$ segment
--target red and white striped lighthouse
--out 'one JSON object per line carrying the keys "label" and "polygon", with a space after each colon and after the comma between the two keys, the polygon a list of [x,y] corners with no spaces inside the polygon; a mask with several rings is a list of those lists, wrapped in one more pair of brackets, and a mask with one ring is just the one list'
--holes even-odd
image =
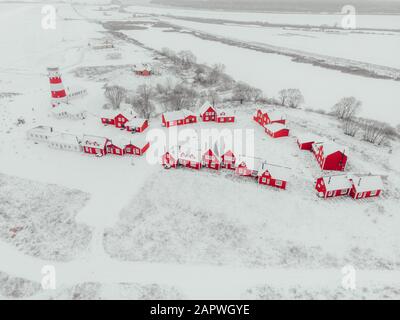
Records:
{"label": "red and white striped lighthouse", "polygon": [[53,107],[67,100],[67,95],[64,86],[62,82],[61,75],[58,67],[49,67],[48,69],[47,67],[50,84],[51,96],[51,103]]}

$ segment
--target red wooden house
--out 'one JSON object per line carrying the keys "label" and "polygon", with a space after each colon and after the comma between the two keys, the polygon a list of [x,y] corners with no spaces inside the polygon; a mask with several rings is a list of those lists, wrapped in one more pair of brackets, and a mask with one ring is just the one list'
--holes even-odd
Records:
{"label": "red wooden house", "polygon": [[280,123],[271,123],[273,124],[268,124],[264,125],[265,131],[267,134],[274,138],[285,137],[289,135],[289,129],[284,125]]}
{"label": "red wooden house", "polygon": [[199,170],[202,166],[200,154],[199,150],[191,146],[187,145],[184,145],[179,148],[178,155],[178,163],[183,166],[185,167],[194,169]]}
{"label": "red wooden house", "polygon": [[82,144],[83,150],[85,153],[98,155],[99,156],[104,156],[107,152],[107,146],[110,142],[108,138],[103,137],[88,135],[84,135],[82,139]]}
{"label": "red wooden house", "polygon": [[108,114],[104,113],[104,114],[101,118],[101,122],[105,125],[113,125],[117,127],[118,128],[124,128],[126,123],[129,121],[129,117],[128,114],[124,113],[119,113],[116,115],[112,116],[112,113],[110,112],[106,113]]}
{"label": "red wooden house", "polygon": [[147,119],[139,118],[135,117],[126,122],[125,125],[124,125],[127,131],[132,132],[143,132],[149,126],[148,121]]}
{"label": "red wooden house", "polygon": [[197,116],[188,110],[184,109],[182,110],[170,112],[167,112],[162,115],[162,125],[168,128],[169,127],[174,126],[178,126],[197,122]]}
{"label": "red wooden house", "polygon": [[123,156],[125,153],[125,149],[126,145],[130,143],[130,141],[128,138],[124,137],[120,136],[122,137],[113,137],[109,142],[107,146],[107,153],[110,154],[121,156]]}
{"label": "red wooden house", "polygon": [[219,170],[221,166],[221,160],[218,154],[218,151],[216,147],[212,148],[208,146],[205,146],[202,151],[202,165],[208,168],[216,170]]}
{"label": "red wooden house", "polygon": [[380,176],[374,176],[371,175],[367,176],[350,176],[351,183],[350,196],[355,199],[359,199],[379,196],[382,192],[383,188],[383,184],[382,180]]}
{"label": "red wooden house", "polygon": [[316,180],[315,188],[319,197],[323,198],[336,197],[340,196],[349,195],[350,190],[352,186],[350,181],[347,175],[339,175],[337,176],[321,177]]}
{"label": "red wooden house", "polygon": [[258,173],[258,183],[260,184],[267,185],[282,189],[286,189],[286,187],[289,175],[289,169],[284,167],[279,166],[270,164],[263,162],[260,166]]}
{"label": "red wooden house", "polygon": [[150,142],[147,141],[143,138],[136,138],[129,141],[131,142],[127,144],[124,149],[125,154],[127,154],[139,156],[143,155],[149,148],[150,146]]}
{"label": "red wooden house", "polygon": [[216,120],[216,122],[221,123],[230,123],[235,121],[235,116],[231,114],[228,110],[218,110]]}
{"label": "red wooden house", "polygon": [[265,123],[266,125],[267,115],[268,110],[259,108],[256,111],[255,115],[253,117],[254,121],[255,121],[261,125],[263,126]]}
{"label": "red wooden house", "polygon": [[136,75],[143,76],[150,76],[152,73],[152,67],[148,64],[143,63],[143,64],[134,65],[134,71]]}
{"label": "red wooden house", "polygon": [[163,167],[168,169],[171,168],[176,168],[178,164],[178,146],[173,146],[167,149],[166,149],[161,159]]}
{"label": "red wooden house", "polygon": [[260,109],[257,109],[255,114],[253,117],[254,120],[262,126],[269,124],[275,123],[286,124],[286,116],[278,111],[272,110],[263,109],[259,108]]}
{"label": "red wooden house", "polygon": [[215,107],[211,104],[208,102],[207,102],[203,104],[203,105],[200,109],[200,113],[199,115],[202,121],[205,122],[216,121],[217,119],[217,111]]}
{"label": "red wooden house", "polygon": [[320,142],[321,140],[321,139],[313,135],[305,134],[307,135],[299,135],[297,138],[297,143],[300,149],[303,150],[307,150],[312,151],[312,145],[317,142]]}
{"label": "red wooden house", "polygon": [[256,177],[258,176],[258,172],[261,162],[261,160],[257,158],[244,156],[240,156],[236,159],[236,163],[235,174],[236,174],[240,176],[249,176]]}
{"label": "red wooden house", "polygon": [[347,161],[347,157],[345,148],[336,144],[332,142],[327,143],[325,142],[321,142],[312,144],[312,150],[322,170],[327,170],[344,171]]}
{"label": "red wooden house", "polygon": [[115,122],[114,121],[115,115],[116,114],[111,111],[106,110],[102,112],[101,118],[101,122],[105,125],[114,125]]}

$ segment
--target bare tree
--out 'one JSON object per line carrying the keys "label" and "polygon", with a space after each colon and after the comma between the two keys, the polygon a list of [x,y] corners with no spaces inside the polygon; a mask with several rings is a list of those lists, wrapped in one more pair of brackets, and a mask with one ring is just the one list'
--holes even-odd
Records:
{"label": "bare tree", "polygon": [[348,119],[344,121],[343,125],[343,129],[345,134],[350,136],[355,137],[360,128],[360,124],[356,121],[352,119]]}
{"label": "bare tree", "polygon": [[342,119],[344,120],[353,118],[361,108],[362,103],[359,101],[354,97],[344,97],[337,103],[333,106],[332,110],[334,114],[338,119]]}
{"label": "bare tree", "polygon": [[286,102],[288,98],[288,89],[283,89],[279,91],[278,96],[279,101],[282,106],[286,106]]}
{"label": "bare tree", "polygon": [[216,90],[210,89],[212,90],[208,90],[206,94],[207,100],[211,103],[213,107],[218,103],[220,102],[220,98]]}
{"label": "bare tree", "polygon": [[371,120],[367,120],[367,119],[362,121],[363,131],[363,140],[372,143],[380,145],[384,143],[387,140],[389,131],[389,127],[386,123],[382,123],[377,121]]}
{"label": "bare tree", "polygon": [[238,82],[234,88],[233,91],[233,99],[238,100],[239,100],[242,105],[244,101],[250,101],[251,99],[251,93],[253,89],[252,87],[251,87],[247,84],[243,82]]}
{"label": "bare tree", "polygon": [[168,94],[164,94],[161,100],[162,100],[166,110],[179,110],[188,108],[192,108],[196,106],[199,98],[197,91],[189,87],[182,84],[177,84]]}
{"label": "bare tree", "polygon": [[295,108],[299,107],[303,102],[304,104],[304,98],[300,90],[298,89],[292,88],[288,88],[290,89],[283,89],[279,91],[278,95],[278,99],[281,105],[290,107]]}
{"label": "bare tree", "polygon": [[120,106],[121,102],[125,99],[126,95],[126,89],[120,86],[115,85],[113,86],[109,86],[105,88],[105,96],[110,103],[113,108],[114,109],[118,109]]}
{"label": "bare tree", "polygon": [[180,51],[177,55],[180,61],[180,63],[183,69],[188,69],[190,68],[196,63],[197,59],[195,55],[190,51],[189,50],[185,50],[184,51]]}
{"label": "bare tree", "polygon": [[154,90],[151,86],[146,84],[143,84],[137,87],[136,94],[130,101],[132,105],[138,114],[142,117],[149,119],[155,109],[153,102],[151,100],[153,96],[154,92]]}

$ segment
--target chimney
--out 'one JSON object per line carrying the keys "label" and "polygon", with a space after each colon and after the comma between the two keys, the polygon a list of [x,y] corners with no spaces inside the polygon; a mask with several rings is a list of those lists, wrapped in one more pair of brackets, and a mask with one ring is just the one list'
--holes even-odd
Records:
{"label": "chimney", "polygon": [[62,102],[65,102],[67,99],[67,95],[63,85],[60,72],[58,67],[50,67],[48,68],[47,68],[50,85],[51,95],[51,101],[53,108]]}

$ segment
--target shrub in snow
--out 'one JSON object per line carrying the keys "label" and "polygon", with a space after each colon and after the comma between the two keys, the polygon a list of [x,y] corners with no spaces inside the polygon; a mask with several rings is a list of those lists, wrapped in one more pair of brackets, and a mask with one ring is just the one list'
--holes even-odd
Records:
{"label": "shrub in snow", "polygon": [[39,283],[34,282],[21,278],[12,277],[0,271],[0,296],[7,298],[12,299],[24,298],[29,297],[35,294],[41,290]]}
{"label": "shrub in snow", "polygon": [[345,120],[354,118],[361,108],[362,102],[357,100],[355,97],[343,97],[339,102],[334,105],[332,109],[333,113],[338,119],[342,119]]}

